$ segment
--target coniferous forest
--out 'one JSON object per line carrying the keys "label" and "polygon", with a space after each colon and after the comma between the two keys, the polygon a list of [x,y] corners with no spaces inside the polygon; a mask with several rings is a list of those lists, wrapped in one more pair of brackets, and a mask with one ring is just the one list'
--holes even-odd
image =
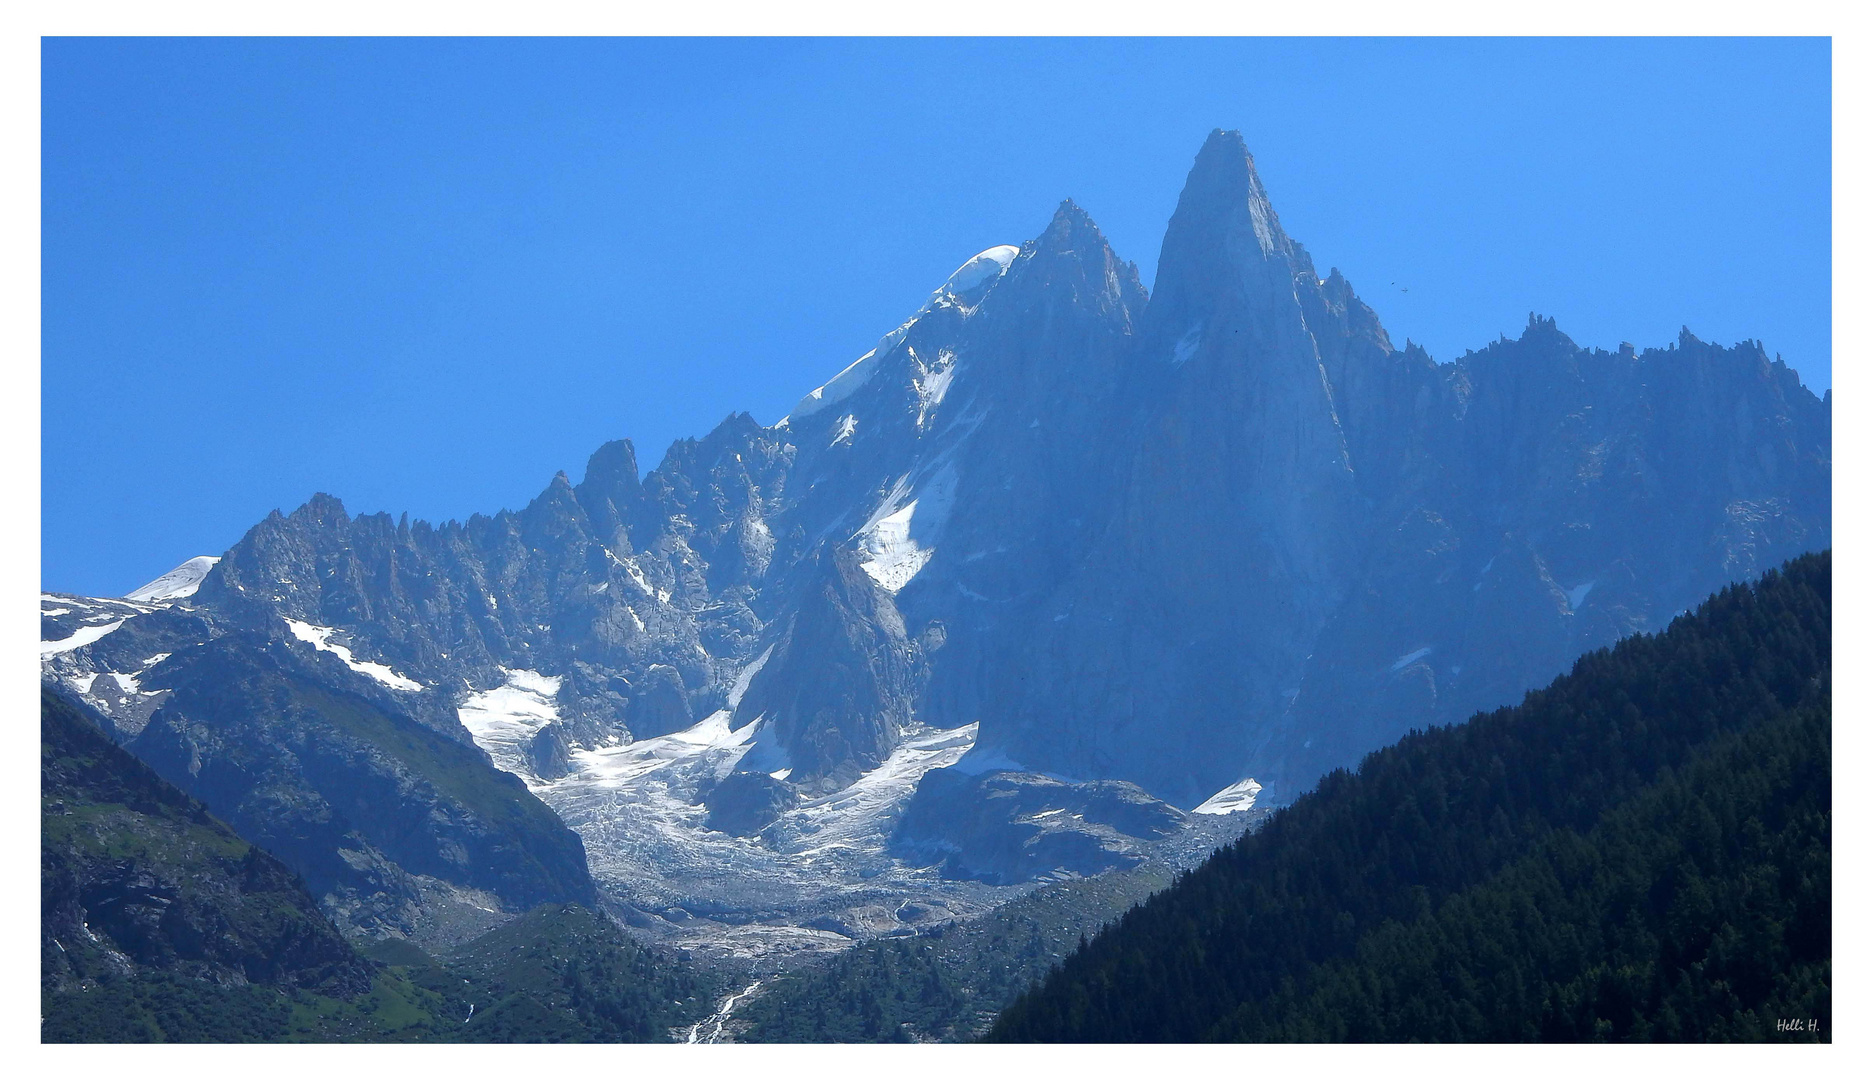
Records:
{"label": "coniferous forest", "polygon": [[1569,673],[1516,706],[1408,737],[1323,780],[1315,790],[1097,935],[1003,1013],[988,1036],[992,1041],[1431,1040],[1831,1040],[1831,554],[1804,555],[1752,585],[1733,585],[1661,631],[1583,656]]}

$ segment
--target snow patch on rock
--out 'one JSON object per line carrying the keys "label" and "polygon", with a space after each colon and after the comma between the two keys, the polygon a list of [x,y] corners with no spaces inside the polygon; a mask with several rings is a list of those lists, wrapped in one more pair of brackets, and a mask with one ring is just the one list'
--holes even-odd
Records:
{"label": "snow patch on rock", "polygon": [[1174,367],[1180,367],[1194,357],[1201,343],[1202,337],[1202,327],[1198,326],[1191,329],[1177,342],[1173,350],[1171,362]]}
{"label": "snow patch on rock", "polygon": [[122,627],[127,619],[119,619],[108,623],[97,625],[81,626],[69,637],[53,641],[42,641],[40,645],[40,654],[42,659],[52,656],[69,652],[93,643]]}
{"label": "snow patch on rock", "polygon": [[1215,815],[1225,815],[1251,809],[1262,786],[1252,778],[1246,778],[1220,790],[1191,811],[1196,814]]}
{"label": "snow patch on rock", "polygon": [[387,687],[402,691],[421,691],[423,685],[396,672],[385,664],[357,660],[349,647],[332,643],[327,639],[338,631],[333,628],[317,626],[287,617],[285,621],[294,637],[303,642],[313,645],[316,650],[332,653],[354,671],[367,676]]}
{"label": "snow patch on rock", "polygon": [[935,554],[935,544],[953,505],[957,478],[954,464],[944,464],[913,497],[907,478],[901,478],[857,535],[862,555],[861,568],[884,589],[895,594],[919,573]]}

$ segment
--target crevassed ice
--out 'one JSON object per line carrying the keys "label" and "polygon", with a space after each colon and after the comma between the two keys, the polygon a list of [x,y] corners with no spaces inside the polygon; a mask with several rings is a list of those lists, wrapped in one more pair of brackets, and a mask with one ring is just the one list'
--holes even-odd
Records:
{"label": "crevassed ice", "polygon": [[418,691],[424,689],[421,684],[398,673],[385,664],[357,660],[348,647],[331,643],[327,639],[337,631],[333,628],[321,627],[287,617],[286,622],[291,632],[297,639],[312,645],[319,651],[331,652],[354,671],[365,675],[390,688],[403,691]]}
{"label": "crevassed ice", "polygon": [[528,743],[540,730],[559,719],[555,699],[561,683],[561,679],[528,670],[503,669],[507,680],[502,686],[471,694],[458,705],[458,719],[497,767],[521,777],[531,785],[538,782],[526,754]]}

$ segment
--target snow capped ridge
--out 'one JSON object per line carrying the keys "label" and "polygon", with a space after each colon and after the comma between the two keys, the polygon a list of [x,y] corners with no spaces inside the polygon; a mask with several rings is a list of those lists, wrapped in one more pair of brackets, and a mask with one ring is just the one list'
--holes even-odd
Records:
{"label": "snow capped ridge", "polygon": [[875,372],[878,359],[892,352],[904,339],[914,325],[940,303],[949,302],[961,303],[966,295],[978,303],[989,287],[1002,277],[1022,250],[1015,245],[997,245],[975,255],[956,270],[909,319],[879,340],[873,348],[846,367],[826,383],[803,396],[790,413],[773,426],[778,427],[814,414],[849,397],[868,382]]}
{"label": "snow capped ridge", "polygon": [[212,567],[220,561],[219,557],[197,556],[186,561],[168,572],[125,595],[124,599],[147,602],[176,600],[194,595]]}
{"label": "snow capped ridge", "polygon": [[829,406],[844,400],[868,382],[875,370],[875,357],[897,346],[915,321],[914,317],[887,335],[873,348],[842,370],[825,384],[803,396],[788,416],[777,422],[776,426],[812,415]]}
{"label": "snow capped ridge", "polygon": [[1013,245],[999,245],[985,250],[966,262],[953,273],[939,292],[960,295],[974,291],[1004,274],[1020,252],[1020,248]]}

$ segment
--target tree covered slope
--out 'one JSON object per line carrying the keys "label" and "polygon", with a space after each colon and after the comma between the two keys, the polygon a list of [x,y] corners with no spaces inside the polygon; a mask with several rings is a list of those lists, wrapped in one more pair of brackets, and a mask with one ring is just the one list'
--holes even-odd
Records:
{"label": "tree covered slope", "polygon": [[[1753,585],[1731,586],[1657,635],[1641,635],[1583,657],[1570,673],[1521,703],[1455,726],[1417,733],[1366,758],[1356,773],[1337,771],[1291,807],[1119,921],[1002,1013],[989,1038],[1006,1041],[1193,1041],[1211,1039],[1672,1039],[1829,1038],[1831,555],[1804,555]],[[1778,1032],[1781,1019],[1802,1020],[1802,1033]]]}

